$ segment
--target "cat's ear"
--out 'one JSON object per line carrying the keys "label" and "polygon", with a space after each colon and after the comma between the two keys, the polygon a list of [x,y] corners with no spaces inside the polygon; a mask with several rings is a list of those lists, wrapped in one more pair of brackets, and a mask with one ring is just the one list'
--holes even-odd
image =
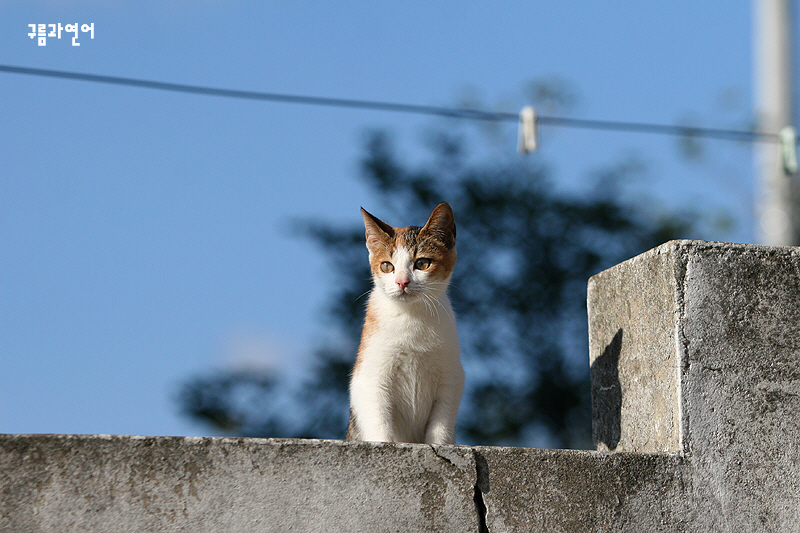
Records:
{"label": "cat's ear", "polygon": [[366,233],[366,246],[371,251],[377,246],[387,240],[395,238],[395,232],[393,228],[376,217],[372,215],[362,208],[361,211],[364,222]]}
{"label": "cat's ear", "polygon": [[434,209],[427,222],[420,232],[430,235],[444,244],[447,248],[451,249],[455,246],[456,234],[456,228],[454,214],[451,207],[446,203],[441,203]]}

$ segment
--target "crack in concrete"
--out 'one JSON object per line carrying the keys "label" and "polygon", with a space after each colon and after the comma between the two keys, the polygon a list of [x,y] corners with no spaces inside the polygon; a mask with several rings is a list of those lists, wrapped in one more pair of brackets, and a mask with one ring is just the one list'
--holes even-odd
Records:
{"label": "crack in concrete", "polygon": [[[481,454],[474,450],[471,451],[475,465],[475,478],[473,499],[478,520],[478,533],[490,533],[486,520],[487,514],[487,508],[484,499],[484,491],[488,492],[489,488],[489,478],[488,465],[486,460]],[[447,457],[439,453],[437,445],[429,445],[436,457],[451,466],[460,467]]]}
{"label": "crack in concrete", "polygon": [[490,533],[487,523],[487,507],[483,497],[485,492],[489,492],[490,488],[488,463],[485,458],[477,450],[473,450],[474,461],[476,468],[476,482],[474,488],[474,500],[478,519],[479,533]]}
{"label": "crack in concrete", "polygon": [[448,464],[452,466],[455,466],[453,462],[448,458],[444,456],[439,454],[437,449],[437,445],[429,444],[430,447],[436,456],[437,457],[442,460]]}
{"label": "crack in concrete", "polygon": [[483,499],[483,494],[477,482],[475,486],[474,499],[478,519],[479,533],[489,533],[486,521],[487,508]]}

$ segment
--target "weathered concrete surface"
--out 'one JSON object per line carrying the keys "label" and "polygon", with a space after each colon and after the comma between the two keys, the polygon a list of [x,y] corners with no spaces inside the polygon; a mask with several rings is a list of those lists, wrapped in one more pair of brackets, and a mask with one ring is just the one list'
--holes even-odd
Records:
{"label": "weathered concrete surface", "polygon": [[593,415],[593,438],[598,449],[638,452],[680,452],[679,369],[680,363],[675,336],[679,318],[674,266],[674,247],[667,244],[618,265],[591,278],[588,285],[588,306]]}
{"label": "weathered concrete surface", "polygon": [[593,432],[599,446],[631,451],[669,450],[682,452],[691,471],[688,496],[694,502],[703,502],[705,510],[697,525],[707,530],[732,531],[800,531],[800,249],[675,240],[591,278],[589,285],[590,341],[594,396],[602,413],[595,417]]}
{"label": "weathered concrete surface", "polygon": [[692,530],[693,517],[685,497],[685,468],[681,456],[660,454],[605,453],[573,450],[546,450],[514,448],[479,447],[475,449],[480,476],[478,485],[485,505],[487,530],[493,533],[544,531],[548,533],[610,531],[653,532],[679,532]]}
{"label": "weathered concrete surface", "polygon": [[0,531],[17,533],[137,531],[243,532],[479,531],[479,517],[474,502],[476,471],[472,452],[468,448],[446,447],[437,450],[425,445],[384,445],[330,441],[292,441],[252,439],[124,437],[114,436],[8,436],[0,436]]}
{"label": "weathered concrete surface", "polygon": [[351,532],[411,531],[430,532],[491,532],[680,531],[691,515],[684,512],[684,464],[680,456],[535,449],[359,443],[297,440],[44,435],[0,435],[0,531],[23,532],[187,531],[196,532],[252,532],[256,531]]}

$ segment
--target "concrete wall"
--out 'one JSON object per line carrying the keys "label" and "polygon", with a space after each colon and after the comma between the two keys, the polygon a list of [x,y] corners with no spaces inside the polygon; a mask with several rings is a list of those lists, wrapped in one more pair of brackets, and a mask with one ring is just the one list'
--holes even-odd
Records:
{"label": "concrete wall", "polygon": [[593,432],[599,451],[583,451],[258,439],[35,435],[0,435],[0,531],[229,531],[540,531],[557,532],[612,531],[800,531],[800,250],[675,240],[595,276],[589,282],[590,353],[593,401]]}
{"label": "concrete wall", "polygon": [[318,531],[424,531],[471,532],[530,531],[532,526],[548,531],[606,530],[621,522],[652,526],[678,519],[682,481],[682,459],[677,456],[579,451],[364,443],[295,440],[43,435],[23,436],[0,436],[0,531],[26,532],[129,531],[249,532]]}
{"label": "concrete wall", "polygon": [[690,474],[685,494],[702,512],[693,524],[708,531],[800,531],[800,249],[687,241],[670,242],[597,275],[589,281],[590,356],[593,380],[593,434],[599,449],[636,452],[663,451],[683,455]]}
{"label": "concrete wall", "polygon": [[363,443],[210,438],[173,438],[56,435],[50,436],[7,436],[0,439],[0,486],[3,492],[0,507],[0,531],[28,532],[127,531],[255,532],[264,531],[478,531],[478,520],[474,499],[476,470],[472,452],[464,448],[443,449],[440,456],[431,446],[385,446]]}

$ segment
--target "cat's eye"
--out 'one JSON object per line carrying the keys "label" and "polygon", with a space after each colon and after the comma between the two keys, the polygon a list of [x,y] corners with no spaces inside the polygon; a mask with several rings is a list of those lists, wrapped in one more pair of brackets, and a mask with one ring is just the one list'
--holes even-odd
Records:
{"label": "cat's eye", "polygon": [[385,273],[389,273],[394,271],[394,266],[389,262],[382,262],[380,265],[380,270]]}
{"label": "cat's eye", "polygon": [[430,266],[432,262],[432,260],[428,258],[421,258],[416,260],[414,264],[414,268],[418,270],[427,270]]}

